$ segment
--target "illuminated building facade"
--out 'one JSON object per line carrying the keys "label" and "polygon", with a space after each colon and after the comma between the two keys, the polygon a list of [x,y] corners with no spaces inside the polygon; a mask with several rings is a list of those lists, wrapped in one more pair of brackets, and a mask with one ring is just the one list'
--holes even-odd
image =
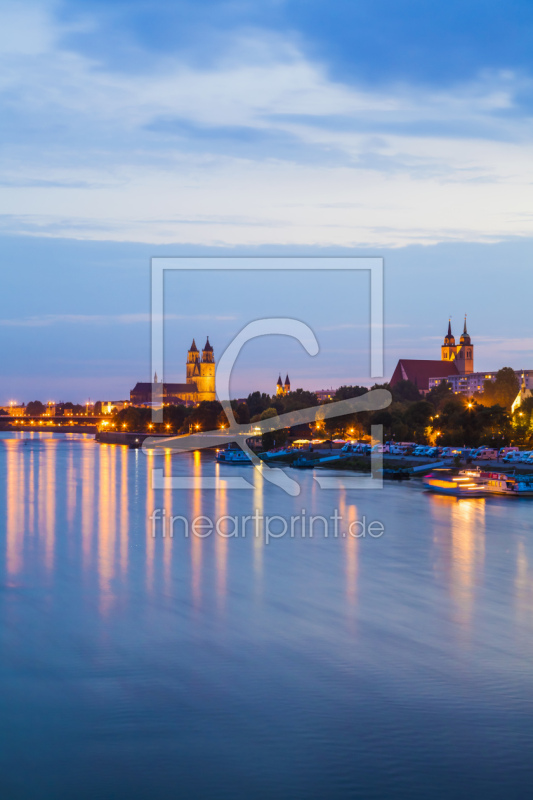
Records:
{"label": "illuminated building facade", "polygon": [[215,370],[216,366],[213,348],[207,336],[206,343],[200,355],[194,339],[187,355],[186,368],[186,383],[168,383],[159,381],[156,372],[153,382],[139,382],[130,393],[130,401],[132,405],[143,406],[161,403],[171,405],[181,404],[188,405],[196,405],[203,401],[216,401],[215,380]]}
{"label": "illuminated building facade", "polygon": [[280,373],[276,386],[276,395],[281,396],[288,394],[290,391],[290,380],[288,374],[286,375],[285,384],[282,383],[281,375]]}

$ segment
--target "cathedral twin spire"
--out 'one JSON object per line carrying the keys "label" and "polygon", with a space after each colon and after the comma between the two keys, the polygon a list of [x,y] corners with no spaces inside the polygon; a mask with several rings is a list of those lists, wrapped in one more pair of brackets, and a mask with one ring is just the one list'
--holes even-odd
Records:
{"label": "cathedral twin spire", "polygon": [[[448,326],[448,330],[445,339],[454,339],[451,328],[451,316],[449,319]],[[463,333],[461,337],[462,338],[465,336],[469,336],[467,330],[467,315],[465,314],[464,322]]]}
{"label": "cathedral twin spire", "polygon": [[470,336],[467,330],[466,314],[465,316],[463,330],[458,344],[456,344],[451,327],[451,317],[449,320],[447,333],[444,339],[444,342],[441,348],[441,359],[444,361],[451,361],[455,362],[455,367],[459,372],[468,374],[473,372],[473,347]]}
{"label": "cathedral twin spire", "polygon": [[280,372],[276,386],[276,395],[282,395],[287,394],[291,391],[290,386],[290,380],[288,374],[286,376],[285,382],[283,385],[281,377],[281,373]]}
{"label": "cathedral twin spire", "polygon": [[[213,355],[213,348],[209,341],[209,337],[207,337],[206,342],[202,351],[202,362],[211,362],[214,360]],[[189,349],[188,354],[189,358],[188,359],[189,363],[199,360],[199,351],[193,338],[191,346]]]}

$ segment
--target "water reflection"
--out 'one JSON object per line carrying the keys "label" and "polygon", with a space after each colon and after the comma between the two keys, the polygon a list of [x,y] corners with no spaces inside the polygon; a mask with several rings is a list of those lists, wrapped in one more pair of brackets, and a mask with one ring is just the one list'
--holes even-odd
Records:
{"label": "water reflection", "polygon": [[147,456],[146,487],[145,512],[146,516],[146,534],[145,538],[146,544],[146,584],[147,590],[150,594],[154,587],[154,564],[157,528],[155,525],[153,517],[156,506],[156,496],[152,484],[152,472],[154,465],[155,457],[150,450]]}
{"label": "water reflection", "polygon": [[354,536],[350,535],[350,527],[357,519],[358,515],[357,506],[353,503],[347,504],[346,489],[340,489],[338,513],[341,519],[339,530],[346,534],[344,538],[345,550],[346,599],[350,606],[355,606],[357,599],[358,548],[359,546],[359,539]]}
{"label": "water reflection", "polygon": [[[169,525],[163,531],[163,552],[164,580],[167,591],[170,591],[171,587],[172,551],[175,543],[171,537],[170,518],[173,514],[173,489],[168,485],[164,492],[163,507],[165,509]],[[168,476],[172,476],[172,450],[166,450],[164,458],[164,474]]]}
{"label": "water reflection", "polygon": [[514,584],[515,590],[515,601],[517,618],[521,623],[529,628],[533,627],[533,616],[532,612],[533,604],[533,574],[530,567],[526,544],[523,539],[517,542],[516,561],[516,571]]}
{"label": "water reflection", "polygon": [[118,486],[120,501],[120,559],[122,575],[125,576],[128,566],[128,547],[129,525],[129,510],[128,506],[129,488],[129,474],[128,470],[129,458],[129,452],[127,447],[121,447],[120,452],[121,467],[120,474],[120,480]]}
{"label": "water reflection", "polygon": [[223,609],[225,604],[227,572],[228,542],[227,534],[231,533],[235,523],[238,533],[238,519],[234,523],[232,519],[228,519],[228,492],[223,483],[216,493],[215,508],[215,518],[213,521],[215,528],[213,533],[215,541],[216,580],[217,600],[219,609]]}
{"label": "water reflection", "polygon": [[76,472],[74,464],[74,450],[71,448],[68,455],[66,477],[66,506],[69,531],[71,532],[76,512],[77,494]]}
{"label": "water reflection", "polygon": [[100,455],[101,451],[95,447],[84,448],[81,457],[81,524],[83,568],[86,573],[90,570],[92,562],[92,542],[93,536],[94,514],[95,472],[95,462],[96,454]]}
{"label": "water reflection", "polygon": [[118,448],[113,446],[102,445],[99,463],[99,499],[97,539],[98,543],[98,570],[100,590],[100,608],[102,613],[108,613],[112,599],[112,583],[114,572],[114,547],[116,528],[116,478],[115,461]]}
{"label": "water reflection", "polygon": [[245,535],[248,536],[251,530],[253,537],[253,561],[256,592],[261,592],[263,584],[263,568],[264,544],[264,521],[262,518],[264,515],[264,478],[262,472],[255,470],[254,477],[253,508],[254,515],[257,512],[257,521],[251,521],[247,524]]}
{"label": "water reflection", "polygon": [[471,627],[477,584],[483,568],[485,553],[485,524],[486,502],[484,498],[459,500],[455,498],[435,495],[431,499],[432,515],[443,524],[436,528],[436,537],[441,553],[449,554],[449,558],[445,558],[449,588],[454,610],[453,619],[458,625],[458,630],[465,632]]}
{"label": "water reflection", "polygon": [[12,440],[7,442],[6,465],[7,472],[6,495],[6,565],[8,575],[12,577],[18,573],[22,566],[24,538],[24,473],[23,456],[20,446],[20,440]]}
{"label": "water reflection", "polygon": [[[201,604],[202,551],[202,546],[203,540],[200,536],[190,535],[191,559],[191,575],[193,607],[198,611]],[[199,488],[192,489],[191,506],[191,521],[199,518],[202,514],[201,492]],[[201,456],[199,451],[193,451],[193,475],[196,477],[201,474]]]}
{"label": "water reflection", "polygon": [[40,453],[39,464],[39,537],[44,537],[45,565],[49,572],[53,570],[54,562],[56,523],[55,517],[56,513],[56,463],[58,439],[46,439],[45,446]]}
{"label": "water reflection", "polygon": [[33,535],[35,532],[35,504],[36,500],[35,473],[35,459],[33,449],[30,453],[29,473],[28,484],[27,506],[28,516],[28,532]]}

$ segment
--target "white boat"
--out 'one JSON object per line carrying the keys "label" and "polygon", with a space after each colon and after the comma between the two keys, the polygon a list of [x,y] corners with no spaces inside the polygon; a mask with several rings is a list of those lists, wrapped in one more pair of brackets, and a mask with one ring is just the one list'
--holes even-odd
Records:
{"label": "white boat", "polygon": [[523,475],[517,474],[509,475],[499,472],[495,472],[485,471],[478,468],[460,471],[459,475],[482,483],[486,488],[488,493],[513,496],[533,496],[533,475]]}
{"label": "white boat", "polygon": [[533,496],[533,481],[531,476],[521,475],[510,476],[499,473],[481,473],[481,475],[486,481],[485,486],[490,493],[512,496],[516,497],[521,496],[525,497],[529,496]]}
{"label": "white boat", "polygon": [[424,487],[430,491],[437,493],[458,497],[479,497],[488,495],[485,483],[479,480],[470,478],[466,476],[445,474],[436,472],[432,472],[424,476],[423,481]]}
{"label": "white boat", "polygon": [[240,447],[228,445],[224,450],[218,450],[216,454],[216,461],[220,463],[235,464],[251,464],[252,462],[248,454],[243,451]]}

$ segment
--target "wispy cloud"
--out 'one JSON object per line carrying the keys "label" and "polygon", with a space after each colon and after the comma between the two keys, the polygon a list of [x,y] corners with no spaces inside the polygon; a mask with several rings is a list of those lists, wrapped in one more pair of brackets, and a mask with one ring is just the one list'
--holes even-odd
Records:
{"label": "wispy cloud", "polygon": [[[316,330],[327,331],[337,331],[359,329],[369,329],[372,327],[370,323],[365,324],[363,323],[343,323],[339,324],[326,326],[318,326]],[[391,329],[406,328],[412,327],[411,325],[398,323],[386,323],[373,326],[379,328]]]}
{"label": "wispy cloud", "polygon": [[[447,89],[401,83],[367,87],[353,78],[332,78],[327,65],[308,56],[301,40],[257,28],[228,30],[224,49],[202,66],[184,50],[173,55],[151,55],[137,71],[120,69],[74,48],[67,36],[73,28],[58,20],[52,5],[7,3],[0,13],[0,24],[6,44],[0,62],[0,96],[6,120],[1,168],[6,189],[0,207],[5,230],[26,234],[151,242],[182,242],[219,245],[279,243],[283,244],[388,246],[445,241],[490,241],[512,235],[529,235],[533,157],[530,117],[519,107],[519,98],[531,92],[531,77],[511,70],[484,71]],[[81,24],[98,28],[96,12]]]}
{"label": "wispy cloud", "polygon": [[[147,313],[133,313],[129,314],[97,314],[93,315],[81,314],[52,314],[38,315],[20,318],[0,319],[0,327],[45,327],[62,324],[89,325],[128,325],[142,323],[146,324],[153,321],[153,317]],[[234,316],[190,315],[165,314],[164,321],[188,320],[193,321],[215,320],[221,322],[235,320]]]}

